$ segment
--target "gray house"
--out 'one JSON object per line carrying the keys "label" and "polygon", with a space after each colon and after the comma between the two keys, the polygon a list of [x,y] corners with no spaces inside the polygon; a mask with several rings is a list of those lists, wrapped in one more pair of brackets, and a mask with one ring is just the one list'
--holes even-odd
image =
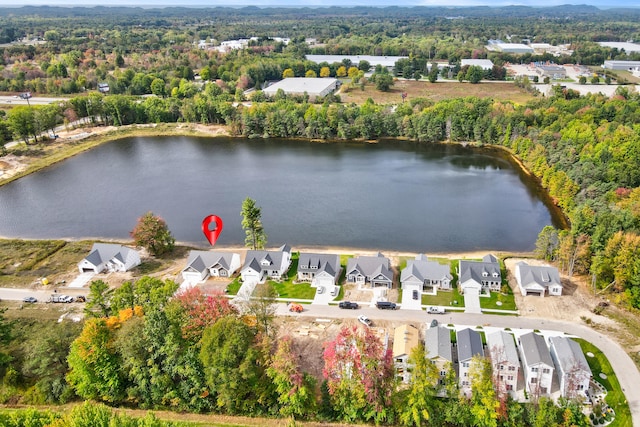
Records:
{"label": "gray house", "polygon": [[500,291],[502,280],[500,266],[496,257],[490,254],[483,256],[482,261],[478,261],[460,260],[458,272],[459,276],[459,286],[461,294],[472,292],[480,294],[481,292]]}
{"label": "gray house", "polygon": [[341,271],[339,256],[334,254],[300,253],[297,271],[297,277],[298,281],[307,282],[311,282],[312,286],[319,286],[330,287],[336,285]]}
{"label": "gray house", "polygon": [[523,296],[532,295],[537,295],[543,297],[547,294],[557,296],[562,295],[563,286],[561,282],[558,270],[556,268],[548,266],[532,266],[523,261],[516,264],[515,273],[516,280]]}
{"label": "gray house", "polygon": [[451,333],[450,329],[440,326],[429,328],[425,330],[425,341],[426,357],[430,360],[432,364],[436,365],[439,371],[440,380],[439,380],[440,384],[444,384],[444,380],[447,374],[453,367],[454,360],[452,348]]}
{"label": "gray house", "polygon": [[554,372],[554,365],[548,348],[543,337],[535,333],[531,332],[520,336],[519,341],[519,347],[524,373],[525,383],[527,392],[535,396],[550,395]]}
{"label": "gray house", "polygon": [[592,376],[591,370],[579,344],[575,341],[566,337],[552,337],[549,339],[550,347],[550,353],[557,369],[562,396],[570,399],[579,397],[586,398]]}
{"label": "gray house", "polygon": [[382,286],[391,288],[393,283],[393,272],[390,267],[390,260],[379,253],[375,256],[361,256],[354,258],[348,260],[346,272],[347,282],[354,283],[359,286],[380,287]]}
{"label": "gray house", "polygon": [[435,261],[429,261],[425,255],[421,254],[416,256],[416,260],[407,260],[407,266],[401,271],[401,286],[404,291],[419,290],[420,292],[433,293],[438,289],[451,289],[451,283],[453,276],[451,275],[449,266],[441,264]]}
{"label": "gray house", "polygon": [[520,363],[513,335],[505,331],[497,331],[486,336],[487,345],[489,352],[492,364],[494,380],[498,387],[497,392],[501,394],[508,393],[515,397],[515,392],[517,389],[518,376],[520,371]]}
{"label": "gray house", "polygon": [[470,376],[470,369],[473,357],[484,357],[484,349],[481,336],[478,332],[469,328],[457,332],[458,363],[459,371],[459,385],[462,393],[467,394],[470,392],[472,379]]}
{"label": "gray house", "polygon": [[182,276],[184,280],[193,283],[205,280],[210,276],[215,277],[230,277],[240,268],[240,255],[236,253],[226,252],[216,252],[192,250],[189,254],[186,267],[182,271]]}

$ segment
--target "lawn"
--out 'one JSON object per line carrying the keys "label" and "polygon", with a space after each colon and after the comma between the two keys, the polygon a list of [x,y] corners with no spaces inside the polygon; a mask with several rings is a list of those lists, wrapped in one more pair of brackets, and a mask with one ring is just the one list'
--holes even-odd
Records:
{"label": "lawn", "polygon": [[350,103],[363,104],[368,98],[372,98],[376,104],[396,104],[402,102],[402,93],[408,93],[407,101],[417,97],[430,99],[436,102],[447,99],[460,98],[471,96],[482,98],[490,98],[501,101],[512,101],[519,104],[523,104],[535,98],[523,89],[519,88],[512,82],[483,82],[478,84],[464,83],[449,81],[441,81],[434,83],[426,81],[404,80],[396,80],[394,86],[387,92],[378,91],[373,84],[366,85],[364,92],[359,88],[352,89],[347,93],[339,92],[342,103]]}
{"label": "lawn", "polygon": [[[487,309],[517,310],[513,293],[504,294],[496,292],[491,292],[490,297],[480,297],[480,305],[482,309]],[[497,302],[501,302],[501,305],[497,305]]]}
{"label": "lawn", "polygon": [[436,305],[445,306],[464,307],[464,298],[458,291],[457,287],[454,287],[451,291],[439,290],[436,295],[422,295],[422,305]]}
{"label": "lawn", "polygon": [[[606,356],[594,345],[582,339],[573,339],[579,343],[585,355],[590,368],[592,370],[593,378],[607,389],[606,403],[613,408],[616,414],[614,421],[609,425],[612,427],[632,427],[632,421],[629,407],[616,376]],[[604,373],[607,377],[604,379],[600,377],[600,373]],[[593,353],[594,357],[586,356],[588,352]]]}

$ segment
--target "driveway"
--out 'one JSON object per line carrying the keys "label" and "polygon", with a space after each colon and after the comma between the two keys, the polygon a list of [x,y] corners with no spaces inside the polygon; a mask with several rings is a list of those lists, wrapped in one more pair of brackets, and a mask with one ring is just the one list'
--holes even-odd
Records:
{"label": "driveway", "polygon": [[90,282],[92,278],[97,274],[93,272],[83,272],[85,273],[81,273],[70,283],[68,285],[69,288],[83,288],[86,284]]}
{"label": "driveway", "polygon": [[[417,287],[408,287],[403,290],[402,294],[401,307],[402,310],[422,310],[421,299],[422,295]],[[418,292],[418,299],[413,299],[413,292],[414,290]]]}
{"label": "driveway", "polygon": [[[329,287],[323,286],[324,290],[320,295],[316,290],[312,304],[323,305],[327,305],[331,302],[336,298],[339,291],[339,286],[331,286]],[[336,296],[332,296],[330,292],[334,291]]]}
{"label": "driveway", "polygon": [[477,290],[473,289],[466,289],[464,293],[465,307],[465,313],[481,314],[480,297]]}

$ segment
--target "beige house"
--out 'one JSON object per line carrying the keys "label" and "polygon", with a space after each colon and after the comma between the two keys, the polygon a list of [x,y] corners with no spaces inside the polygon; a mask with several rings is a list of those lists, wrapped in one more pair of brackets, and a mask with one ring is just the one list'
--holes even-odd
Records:
{"label": "beige house", "polygon": [[397,379],[405,383],[409,383],[411,377],[409,360],[412,350],[420,344],[418,329],[412,325],[404,324],[394,329],[393,352],[393,356]]}

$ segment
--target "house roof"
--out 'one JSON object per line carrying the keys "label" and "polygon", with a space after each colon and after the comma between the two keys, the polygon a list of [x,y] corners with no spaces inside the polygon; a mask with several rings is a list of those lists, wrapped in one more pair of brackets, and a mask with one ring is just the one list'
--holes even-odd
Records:
{"label": "house roof", "polygon": [[420,344],[418,329],[412,325],[404,324],[394,329],[393,353],[393,357],[396,357],[404,355],[410,355],[412,350]]}
{"label": "house roof", "polygon": [[114,258],[115,258],[124,263],[124,260],[131,249],[118,244],[102,243],[94,243],[88,256],[83,259],[96,267],[97,266]]}
{"label": "house roof", "polygon": [[335,254],[300,253],[298,264],[298,272],[314,272],[317,274],[325,272],[332,276],[336,276],[340,268],[339,256]]}
{"label": "house roof", "polygon": [[469,328],[467,328],[457,332],[458,359],[460,362],[467,361],[476,356],[484,356],[484,352],[483,348],[482,339],[479,333]]}
{"label": "house roof", "polygon": [[[487,277],[493,278],[496,280],[501,280],[501,273],[499,264],[494,256],[490,254],[483,256],[483,261],[479,261],[459,260],[459,282],[463,283],[469,280],[473,280],[481,284]],[[494,278],[494,274],[498,276]]]}
{"label": "house roof", "polygon": [[493,333],[487,334],[486,339],[489,350],[494,363],[501,363],[505,362],[516,367],[520,365],[518,354],[513,335],[505,331],[497,331]]}
{"label": "house roof", "polygon": [[189,254],[186,266],[184,270],[191,269],[199,272],[203,272],[207,269],[217,265],[228,270],[231,264],[234,253],[228,252],[220,252],[204,251],[192,250]]}
{"label": "house roof", "polygon": [[541,287],[546,288],[552,285],[557,285],[562,286],[558,270],[556,268],[548,266],[532,266],[523,261],[516,264],[516,277],[520,279],[518,285],[525,289],[538,286]]}
{"label": "house roof", "polygon": [[492,69],[494,65],[492,61],[488,59],[461,59],[461,66],[463,67],[467,65],[472,66],[479,66],[483,68],[484,70],[488,70]]}
{"label": "house roof", "polygon": [[449,361],[453,362],[451,337],[450,330],[445,327],[440,326],[433,328],[426,329],[425,335],[426,357],[430,359],[440,357]]}
{"label": "house roof", "polygon": [[290,253],[290,248],[286,245],[284,245],[276,251],[252,250],[247,251],[243,268],[243,270],[250,267],[256,271],[260,272],[264,270],[279,270],[283,268],[284,258],[284,253]]}
{"label": "house roof", "polygon": [[452,275],[451,275],[449,266],[441,264],[435,261],[428,261],[423,254],[417,256],[415,260],[408,260],[406,268],[403,269],[401,273],[401,283],[413,277],[422,282],[427,279],[432,280],[453,279]]}
{"label": "house roof", "polygon": [[369,278],[377,276],[381,274],[386,277],[389,281],[393,281],[393,273],[390,268],[390,260],[379,253],[375,256],[360,256],[356,258],[350,258],[347,263],[347,274],[351,274],[352,272],[357,271],[364,276]]}
{"label": "house roof", "polygon": [[533,332],[531,332],[520,336],[520,347],[524,359],[523,362],[528,366],[537,365],[535,364],[543,363],[549,366],[553,367],[553,362],[548,348],[543,337]]}
{"label": "house roof", "polygon": [[562,372],[570,372],[577,368],[584,371],[591,373],[588,363],[580,346],[576,341],[566,337],[551,337],[549,340],[551,346],[554,348],[557,361]]}

